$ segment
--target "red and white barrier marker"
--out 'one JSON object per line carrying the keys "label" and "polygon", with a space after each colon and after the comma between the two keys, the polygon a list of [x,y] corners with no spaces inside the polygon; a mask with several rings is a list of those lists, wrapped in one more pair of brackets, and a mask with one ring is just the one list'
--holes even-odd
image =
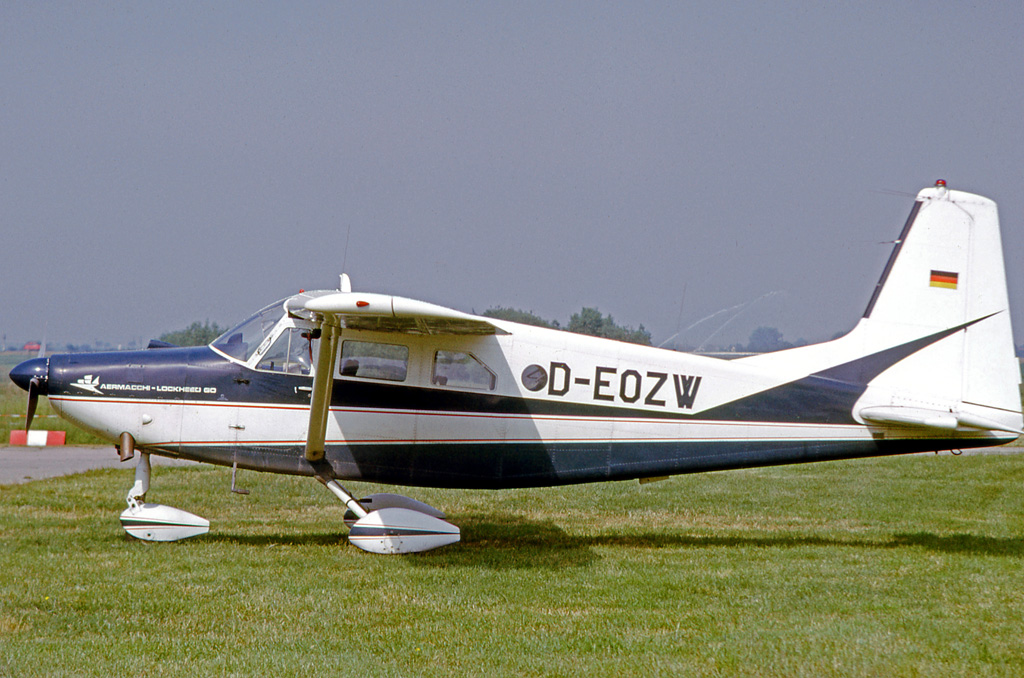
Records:
{"label": "red and white barrier marker", "polygon": [[64,445],[66,440],[66,432],[62,431],[27,430],[11,430],[10,435],[9,444],[13,446],[53,446]]}

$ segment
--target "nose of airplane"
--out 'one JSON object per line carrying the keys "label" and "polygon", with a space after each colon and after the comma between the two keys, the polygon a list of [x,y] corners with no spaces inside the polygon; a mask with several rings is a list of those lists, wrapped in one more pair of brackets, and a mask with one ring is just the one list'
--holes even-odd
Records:
{"label": "nose of airplane", "polygon": [[22,389],[28,391],[33,380],[38,385],[39,393],[46,394],[47,371],[47,358],[35,358],[23,362],[14,367],[10,372],[10,379]]}

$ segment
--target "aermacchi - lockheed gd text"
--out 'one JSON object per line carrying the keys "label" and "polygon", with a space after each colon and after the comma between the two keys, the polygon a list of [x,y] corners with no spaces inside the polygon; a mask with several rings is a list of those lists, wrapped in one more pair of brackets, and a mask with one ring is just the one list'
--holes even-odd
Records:
{"label": "aermacchi - lockheed gd text", "polygon": [[381,493],[356,501],[338,480],[456,488],[513,488],[657,477],[705,471],[985,446],[1010,442],[1021,434],[1022,418],[996,204],[981,196],[950,190],[941,182],[920,192],[861,320],[849,334],[829,342],[732,360],[676,352],[496,320],[401,297],[353,291],[345,275],[338,290],[303,292],[269,305],[206,347],[179,348],[156,345],[145,351],[58,355],[26,361],[11,371],[11,378],[28,392],[28,423],[42,394],[62,417],[116,444],[123,460],[140,453],[121,524],[141,539],[170,540],[207,532],[209,522],[183,510],[146,502],[152,453],[251,470],[316,477],[354,513],[348,539],[363,549],[381,553],[420,551],[459,541],[459,529],[434,508],[406,497]]}

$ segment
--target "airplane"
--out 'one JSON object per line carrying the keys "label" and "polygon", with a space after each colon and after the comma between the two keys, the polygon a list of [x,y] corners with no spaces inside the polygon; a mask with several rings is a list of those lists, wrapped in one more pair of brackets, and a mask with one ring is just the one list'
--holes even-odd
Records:
{"label": "airplane", "polygon": [[177,348],[157,342],[140,351],[52,355],[19,363],[9,376],[28,393],[27,429],[40,395],[46,395],[59,416],[115,444],[123,462],[140,452],[121,524],[131,535],[146,540],[169,541],[207,532],[209,521],[174,507],[146,503],[152,454],[223,465],[237,469],[315,477],[348,506],[349,542],[374,553],[411,553],[456,543],[461,533],[439,510],[410,498],[382,492],[357,501],[338,481],[449,488],[523,488],[631,479],[652,480],[679,474],[1006,444],[1024,433],[997,209],[986,197],[950,189],[941,181],[920,191],[862,317],[850,333],[828,342],[730,360],[679,352],[502,321],[398,296],[354,291],[343,273],[338,290],[302,291],[267,306],[205,347]]}

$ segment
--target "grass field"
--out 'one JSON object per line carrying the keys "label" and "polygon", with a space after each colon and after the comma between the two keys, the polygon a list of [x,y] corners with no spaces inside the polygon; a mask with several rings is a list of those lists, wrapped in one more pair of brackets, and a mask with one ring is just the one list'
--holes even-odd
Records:
{"label": "grass field", "polygon": [[400,557],[371,556],[345,544],[340,503],[310,479],[241,473],[240,484],[253,490],[248,497],[229,493],[230,470],[205,467],[156,470],[150,500],[185,508],[211,519],[211,534],[178,544],[141,543],[124,536],[116,520],[132,478],[125,471],[103,471],[0,488],[0,583],[0,676],[311,676],[639,676],[1024,675],[1024,456],[937,456],[856,461],[681,477],[648,485],[625,483],[504,492],[404,490],[444,509],[463,530],[463,542],[431,553]]}
{"label": "grass field", "polygon": [[[0,489],[0,676],[354,675],[363,676],[671,676],[1024,675],[1024,456],[952,456],[944,454],[687,476],[649,485],[618,483],[538,490],[487,492],[397,489],[445,509],[463,531],[462,544],[405,558],[373,556],[346,545],[340,504],[317,482],[242,472],[239,484],[254,491],[249,497],[230,494],[230,470],[209,467],[156,470],[150,499],[192,511],[212,520],[210,535],[177,544],[147,544],[126,538],[117,521],[132,475],[125,471],[101,471]],[[0,435],[23,425],[24,393],[4,378],[0,391]],[[96,440],[55,418],[41,397],[35,427],[68,430],[72,443]],[[357,493],[381,489],[352,484]]]}

